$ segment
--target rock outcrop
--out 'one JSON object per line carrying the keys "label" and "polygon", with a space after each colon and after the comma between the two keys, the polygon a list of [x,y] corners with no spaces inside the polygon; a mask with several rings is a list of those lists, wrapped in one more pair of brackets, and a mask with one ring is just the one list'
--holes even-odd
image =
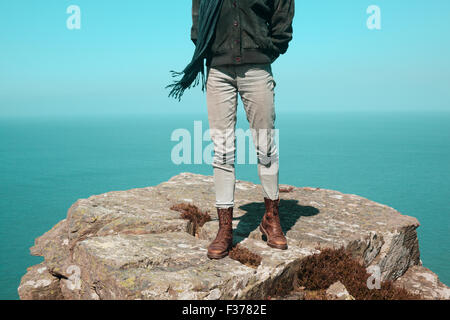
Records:
{"label": "rock outcrop", "polygon": [[[267,246],[257,228],[264,211],[260,187],[249,182],[238,181],[236,187],[236,206],[234,220],[234,242],[261,257],[261,263],[256,267],[248,266],[228,257],[219,261],[207,259],[206,254],[207,243],[214,237],[218,227],[217,217],[214,207],[213,177],[183,173],[157,186],[123,191],[114,191],[79,200],[70,207],[66,218],[36,240],[31,250],[31,254],[45,257],[42,264],[29,268],[18,289],[21,299],[262,299],[272,294],[273,288],[280,286],[292,286],[294,274],[302,259],[325,248],[345,247],[367,267],[376,266],[383,280],[395,280],[401,277],[399,285],[412,289],[430,299],[449,299],[449,289],[437,280],[433,273],[421,266],[416,229],[420,225],[415,218],[403,215],[392,208],[355,195],[325,189],[282,186],[286,192],[281,193],[280,216],[289,244],[288,250],[282,251]],[[180,218],[180,213],[169,209],[174,205],[182,202],[190,203],[210,212],[212,219],[195,232],[190,221]],[[422,290],[423,279],[432,281],[435,286],[428,285]]]}
{"label": "rock outcrop", "polygon": [[356,300],[349,293],[346,288],[342,283],[338,281],[330,286],[326,291],[326,295],[328,299],[333,300]]}
{"label": "rock outcrop", "polygon": [[450,300],[450,289],[446,285],[439,281],[437,275],[430,270],[422,266],[417,265],[417,266],[410,267],[406,273],[395,281],[395,285],[399,287],[403,288],[410,292],[414,294],[419,294],[423,296],[428,299],[440,299]]}

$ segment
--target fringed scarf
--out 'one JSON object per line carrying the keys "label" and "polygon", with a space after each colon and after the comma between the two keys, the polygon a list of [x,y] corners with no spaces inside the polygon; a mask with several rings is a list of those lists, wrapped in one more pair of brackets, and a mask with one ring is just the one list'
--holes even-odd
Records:
{"label": "fringed scarf", "polygon": [[178,72],[171,70],[172,77],[184,76],[180,79],[165,87],[171,89],[168,97],[174,97],[180,101],[183,94],[186,89],[197,86],[199,83],[201,74],[202,90],[204,92],[206,81],[204,67],[204,60],[206,57],[209,44],[214,35],[216,24],[219,16],[222,0],[201,0],[199,8],[198,25],[198,33],[195,50],[191,61],[182,72]]}

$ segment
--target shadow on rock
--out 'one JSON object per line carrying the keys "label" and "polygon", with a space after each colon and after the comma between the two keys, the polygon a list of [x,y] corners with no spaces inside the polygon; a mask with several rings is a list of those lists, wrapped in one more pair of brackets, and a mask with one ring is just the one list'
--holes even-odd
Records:
{"label": "shadow on rock", "polygon": [[[265,207],[263,202],[254,202],[238,207],[246,212],[244,215],[237,219],[239,222],[236,228],[233,232],[234,242],[236,243],[241,241],[248,237],[251,232],[258,228],[265,211]],[[284,233],[290,230],[300,217],[305,216],[313,216],[319,214],[320,211],[316,208],[311,206],[303,206],[298,203],[298,200],[288,200],[280,199],[279,212],[281,224]]]}

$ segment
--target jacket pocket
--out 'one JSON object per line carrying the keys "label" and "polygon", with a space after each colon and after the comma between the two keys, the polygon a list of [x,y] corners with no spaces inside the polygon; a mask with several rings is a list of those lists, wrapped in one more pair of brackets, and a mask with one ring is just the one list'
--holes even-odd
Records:
{"label": "jacket pocket", "polygon": [[259,43],[257,35],[255,35],[254,31],[253,33],[249,31],[243,29],[241,33],[242,39],[242,48],[247,49],[257,49],[261,47]]}
{"label": "jacket pocket", "polygon": [[258,38],[258,48],[263,52],[269,55],[270,57],[275,58],[279,56],[279,52],[278,49],[273,43],[270,37],[264,35]]}
{"label": "jacket pocket", "polygon": [[230,50],[229,46],[231,41],[230,39],[230,35],[228,33],[224,33],[222,34],[216,33],[216,38],[213,42],[213,46],[212,44],[211,51],[215,54],[219,54],[224,53]]}

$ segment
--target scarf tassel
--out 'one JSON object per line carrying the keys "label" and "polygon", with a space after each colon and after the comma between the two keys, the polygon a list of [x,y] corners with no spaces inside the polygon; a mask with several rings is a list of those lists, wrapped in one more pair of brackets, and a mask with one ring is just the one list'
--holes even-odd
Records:
{"label": "scarf tassel", "polygon": [[202,65],[200,67],[200,71],[198,71],[198,67],[196,68],[187,68],[181,72],[174,71],[172,70],[170,71],[173,78],[182,76],[182,78],[173,82],[172,84],[165,87],[167,88],[172,88],[168,96],[177,99],[180,101],[183,94],[186,89],[190,89],[192,87],[196,87],[201,82],[202,86],[202,90],[204,93],[206,86],[206,79],[203,64],[203,59],[199,61]]}

